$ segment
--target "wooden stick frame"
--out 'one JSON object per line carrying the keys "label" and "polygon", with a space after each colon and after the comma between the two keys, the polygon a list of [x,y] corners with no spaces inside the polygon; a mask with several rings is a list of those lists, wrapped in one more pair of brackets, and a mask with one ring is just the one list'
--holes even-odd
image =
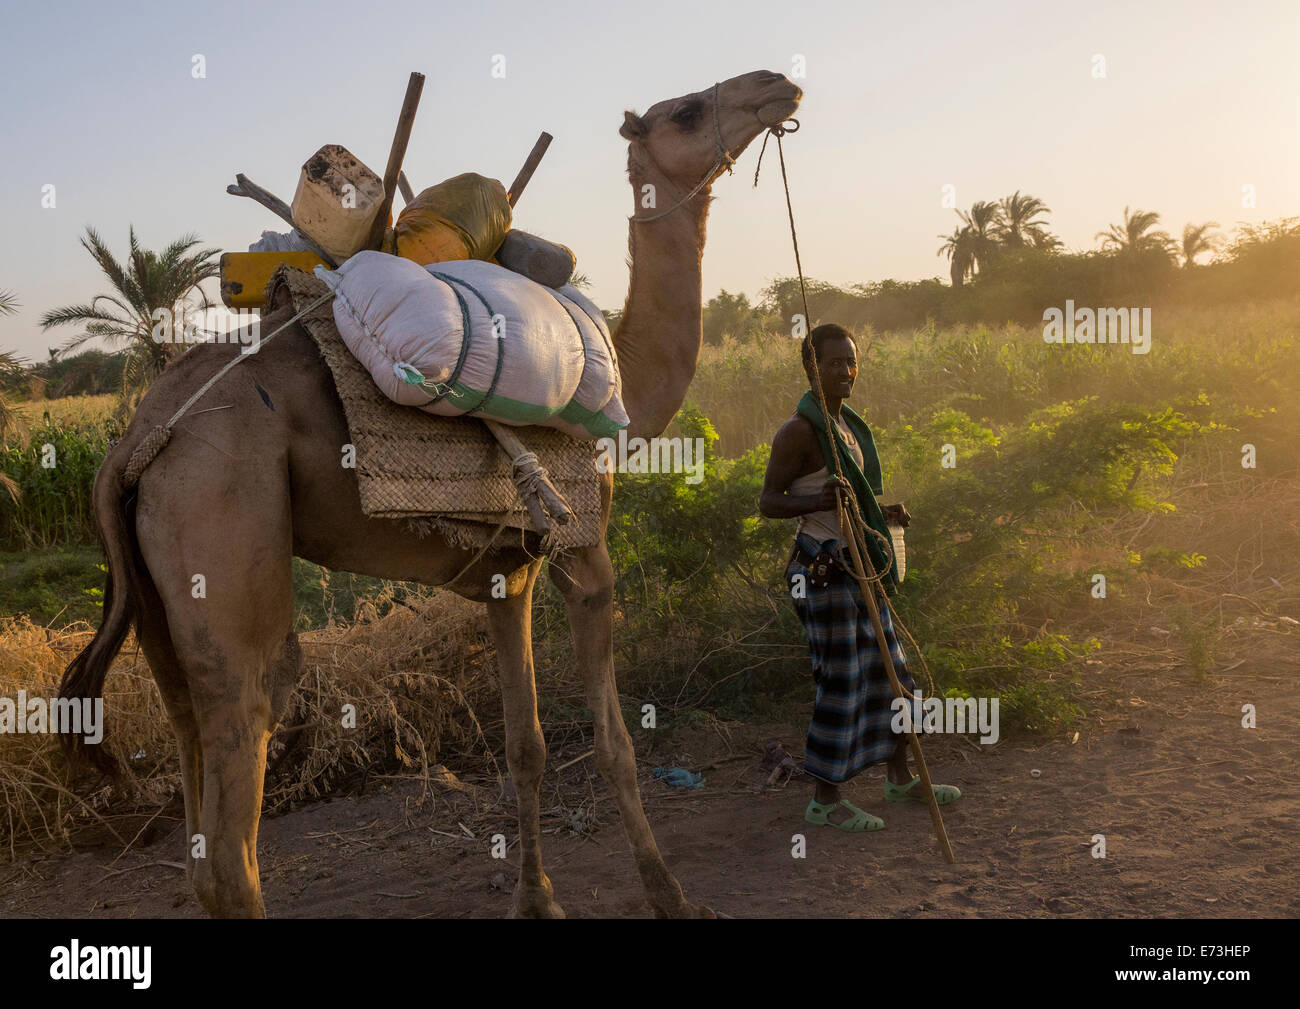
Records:
{"label": "wooden stick frame", "polygon": [[396,194],[403,161],[409,141],[425,78],[423,74],[412,72],[410,76],[383,179],[385,194],[365,245],[366,249],[379,250],[382,246],[387,226],[387,220]]}

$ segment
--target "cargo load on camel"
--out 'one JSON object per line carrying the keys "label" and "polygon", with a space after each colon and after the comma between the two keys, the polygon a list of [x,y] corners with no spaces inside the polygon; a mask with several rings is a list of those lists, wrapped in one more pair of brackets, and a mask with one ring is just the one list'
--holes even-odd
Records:
{"label": "cargo load on camel", "polygon": [[[583,442],[611,436],[627,426],[613,341],[603,313],[571,284],[577,262],[569,248],[512,227],[513,209],[552,138],[543,132],[509,190],[499,181],[468,171],[415,193],[401,168],[423,79],[413,74],[383,178],[340,144],[325,145],[302,165],[293,201],[288,205],[241,174],[227,192],[256,200],[293,227],[288,233],[265,232],[245,253],[226,253],[221,260],[221,298],[231,308],[263,308],[272,281],[289,268],[314,273],[326,287],[339,336],[389,400],[441,417],[481,418],[510,459],[518,489],[536,531],[549,532],[548,515],[564,525],[574,514],[522,439],[503,427],[551,427]],[[399,190],[406,204],[394,223],[391,206]]]}

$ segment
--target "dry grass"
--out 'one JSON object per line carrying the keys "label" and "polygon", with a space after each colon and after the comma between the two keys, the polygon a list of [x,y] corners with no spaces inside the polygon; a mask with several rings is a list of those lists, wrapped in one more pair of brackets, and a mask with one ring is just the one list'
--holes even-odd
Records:
{"label": "dry grass", "polygon": [[[429,591],[394,607],[386,596],[365,605],[352,625],[335,625],[302,635],[306,669],[282,725],[271,741],[264,808],[269,812],[346,790],[370,777],[407,776],[436,787],[446,763],[498,779],[502,720],[482,607],[445,592]],[[1236,655],[1260,646],[1260,634],[1300,640],[1300,627],[1289,621],[1300,614],[1300,479],[1293,474],[1269,479],[1245,473],[1231,461],[1189,455],[1180,464],[1171,498],[1177,510],[1164,515],[1129,514],[1117,519],[1102,539],[1141,554],[1156,546],[1206,557],[1199,567],[1140,568],[1116,585],[1108,602],[1080,609],[1058,629],[1080,638],[1095,632],[1105,640],[1099,661],[1116,673],[1128,668],[1138,686],[1155,673],[1189,683],[1200,673],[1221,669]],[[180,803],[175,741],[147,666],[130,639],[106,681],[106,745],[124,770],[120,781],[72,776],[51,735],[0,735],[0,860],[34,849],[67,850],[79,830],[93,826],[125,848],[136,839],[141,817]],[[64,666],[93,633],[85,624],[55,631],[22,619],[0,621],[0,696],[54,696]],[[547,738],[552,757],[582,753],[589,745],[580,686],[573,673],[566,636],[538,640],[536,654]],[[682,649],[702,668],[721,644],[744,648],[744,630],[717,628],[718,638],[686,634],[681,641],[661,641],[653,654],[639,654],[624,641],[617,660],[624,683],[642,682],[668,649]],[[1095,548],[1064,560],[1084,581],[1099,559]],[[704,702],[690,676],[665,696]],[[1088,681],[1083,693],[1098,700],[1113,688]],[[772,661],[771,649],[755,645],[752,663]],[[356,709],[356,728],[344,727],[344,705]]]}
{"label": "dry grass", "polygon": [[[1230,668],[1277,636],[1300,642],[1300,510],[1294,504],[1300,497],[1300,476],[1293,470],[1272,478],[1242,470],[1236,458],[1192,450],[1180,460],[1168,499],[1175,509],[1166,513],[1125,514],[1100,532],[1097,543],[1066,562],[1083,586],[1104,556],[1127,552],[1144,559],[1129,574],[1110,586],[1107,599],[1076,610],[1071,620],[1053,619],[1052,630],[1067,630],[1079,639],[1094,634],[1104,643],[1099,659],[1117,670],[1165,671],[1189,686]],[[1189,568],[1175,561],[1151,563],[1158,550],[1179,552],[1199,563]],[[1025,618],[1047,620],[1051,607],[1025,606]]]}
{"label": "dry grass", "polygon": [[[264,809],[271,811],[325,795],[372,774],[401,773],[428,779],[443,751],[455,751],[459,767],[478,763],[495,773],[498,769],[475,708],[485,703],[499,711],[481,608],[447,592],[412,599],[378,619],[372,604],[353,625],[331,627],[302,635],[306,671],[270,747]],[[125,847],[136,831],[122,827],[122,814],[177,803],[180,788],[175,739],[143,656],[131,638],[115,662],[105,686],[105,744],[123,771],[117,782],[69,770],[54,735],[0,734],[0,858],[11,858],[31,849],[67,849],[76,830],[96,823]],[[64,666],[92,635],[85,625],[54,631],[21,618],[0,623],[0,696],[55,696]],[[355,729],[344,726],[344,705],[355,706]]]}
{"label": "dry grass", "polygon": [[[27,846],[67,845],[72,828],[93,819],[105,825],[104,813],[126,794],[138,801],[164,801],[180,782],[175,767],[175,747],[159,697],[142,658],[126,652],[115,664],[105,703],[106,718],[112,716],[115,733],[106,743],[123,768],[122,780],[116,787],[102,780],[88,786],[72,780],[55,735],[0,734],[0,851],[11,857]],[[31,623],[25,616],[0,622],[0,696],[15,698],[20,688],[30,697],[54,698],[64,666],[93,634],[84,623],[57,632]]]}

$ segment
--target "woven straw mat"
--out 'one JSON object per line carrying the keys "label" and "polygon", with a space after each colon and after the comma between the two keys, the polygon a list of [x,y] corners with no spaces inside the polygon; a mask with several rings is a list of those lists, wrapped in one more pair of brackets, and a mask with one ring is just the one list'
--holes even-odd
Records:
{"label": "woven straw mat", "polygon": [[[332,374],[356,451],[356,470],[363,514],[373,517],[407,519],[414,533],[424,535],[434,529],[458,547],[480,549],[493,539],[500,546],[523,544],[525,532],[537,533],[513,481],[508,457],[484,424],[473,418],[440,417],[389,401],[344,343],[334,322],[332,301],[326,300],[299,320],[313,339]],[[566,526],[552,521],[551,537],[542,550],[591,545],[600,541],[600,505],[596,442],[580,441],[554,429],[534,426],[513,429],[527,448],[535,454],[557,490],[576,514]],[[266,291],[269,305],[280,283],[288,288],[296,312],[328,292],[327,286],[311,274],[282,265],[271,278]],[[496,533],[504,518],[505,528]]]}

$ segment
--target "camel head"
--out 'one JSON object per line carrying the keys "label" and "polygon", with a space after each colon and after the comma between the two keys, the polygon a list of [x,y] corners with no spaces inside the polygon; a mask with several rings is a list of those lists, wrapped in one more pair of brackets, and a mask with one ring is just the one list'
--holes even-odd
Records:
{"label": "camel head", "polygon": [[797,108],[803,92],[779,72],[756,71],[725,80],[714,87],[654,104],[642,116],[627,110],[620,133],[629,142],[629,170],[635,177],[646,159],[659,169],[684,195],[706,178],[709,185],[726,167],[722,151],[734,159],[767,128],[788,119]]}
{"label": "camel head", "polygon": [[[711,185],[758,135],[792,116],[802,96],[801,90],[779,73],[756,71],[726,80],[699,92],[655,104],[642,115],[627,111],[619,133],[629,142],[628,168],[636,209],[628,224],[631,280],[620,323],[613,337],[619,359],[624,403],[631,419],[627,437],[650,437],[662,433],[681,406],[698,361],[702,339],[701,263]],[[654,204],[643,202],[645,185],[668,190],[657,194]]]}

